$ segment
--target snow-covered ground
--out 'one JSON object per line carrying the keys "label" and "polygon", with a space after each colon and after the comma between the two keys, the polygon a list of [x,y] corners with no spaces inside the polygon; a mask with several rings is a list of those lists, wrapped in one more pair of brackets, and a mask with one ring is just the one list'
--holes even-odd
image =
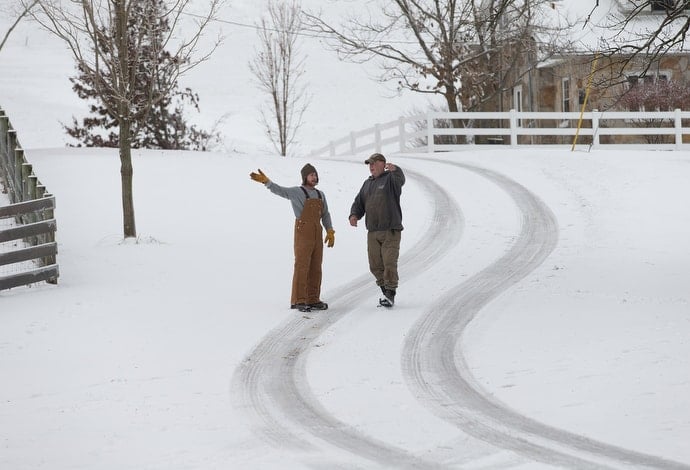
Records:
{"label": "snow-covered ground", "polygon": [[[216,55],[218,62],[190,77],[202,99],[202,116],[210,122],[225,112],[234,113],[225,128],[227,149],[213,153],[140,151],[134,157],[138,243],[122,242],[118,158],[113,150],[67,149],[59,123],[81,113],[83,105],[69,91],[70,60],[59,46],[25,24],[0,53],[0,106],[7,111],[40,180],[56,195],[61,278],[57,286],[43,284],[0,292],[0,468],[7,469],[448,468],[690,468],[690,286],[689,153],[641,150],[573,152],[563,149],[482,150],[434,155],[389,155],[409,176],[403,192],[404,224],[398,304],[391,310],[376,309],[377,290],[367,269],[364,228],[351,228],[346,221],[353,197],[368,173],[361,154],[335,159],[278,158],[269,154],[258,122],[245,59],[234,59],[250,42],[232,41]],[[336,247],[325,250],[323,294],[331,309],[303,316],[288,308],[292,265],[292,214],[289,205],[249,179],[248,173],[259,167],[281,185],[298,184],[300,167],[309,160],[318,168],[335,223]],[[410,102],[393,101],[361,72],[333,60],[313,87],[317,104],[302,137],[306,149],[406,112]],[[309,54],[331,57],[313,44]],[[338,110],[322,103],[339,96]]]}

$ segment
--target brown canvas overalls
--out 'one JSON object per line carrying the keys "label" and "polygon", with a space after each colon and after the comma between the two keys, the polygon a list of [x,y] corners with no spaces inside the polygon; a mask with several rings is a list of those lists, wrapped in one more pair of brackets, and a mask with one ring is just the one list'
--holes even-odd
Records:
{"label": "brown canvas overalls", "polygon": [[302,186],[306,199],[300,218],[295,220],[294,239],[294,250],[295,260],[293,276],[291,304],[313,304],[320,301],[320,291],[322,276],[322,262],[323,254],[321,217],[323,208],[323,203],[321,194],[317,189],[318,199],[310,198],[306,190]]}

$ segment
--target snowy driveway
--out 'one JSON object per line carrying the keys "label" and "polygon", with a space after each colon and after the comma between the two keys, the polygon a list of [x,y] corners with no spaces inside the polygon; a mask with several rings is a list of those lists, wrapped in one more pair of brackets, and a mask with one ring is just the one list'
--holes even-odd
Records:
{"label": "snowy driveway", "polygon": [[[456,430],[450,433],[443,426],[430,433],[439,437],[438,442],[427,442],[426,447],[413,449],[417,433],[414,412],[405,415],[409,435],[389,440],[372,432],[353,415],[331,411],[323,402],[324,390],[316,392],[309,383],[310,356],[318,348],[328,349],[329,330],[345,317],[363,311],[392,319],[394,315],[371,308],[374,296],[369,275],[362,276],[331,292],[332,309],[291,318],[269,333],[245,359],[236,372],[233,387],[240,406],[248,410],[257,431],[273,444],[305,453],[305,458],[317,468],[340,468],[353,456],[362,459],[362,464],[393,468],[506,468],[541,465],[579,469],[592,468],[690,468],[686,465],[609,444],[543,424],[506,406],[477,384],[462,352],[461,341],[465,328],[486,304],[526,276],[546,259],[558,242],[559,227],[554,214],[535,194],[505,175],[472,164],[435,160],[442,167],[441,172],[460,171],[484,179],[484,192],[503,191],[518,213],[516,232],[501,234],[512,242],[505,244],[505,252],[468,275],[458,262],[456,282],[428,295],[422,303],[423,314],[406,333],[400,356],[402,374],[409,391],[422,406]],[[465,231],[465,221],[461,205],[433,180],[419,172],[407,170],[408,178],[417,182],[427,195],[433,207],[427,232],[401,256],[401,268],[406,284],[418,276],[429,276],[433,268],[457,255],[459,244]],[[339,462],[337,452],[327,446],[352,454]],[[359,400],[377,400],[363,393]],[[369,391],[373,396],[379,391],[373,385]]]}

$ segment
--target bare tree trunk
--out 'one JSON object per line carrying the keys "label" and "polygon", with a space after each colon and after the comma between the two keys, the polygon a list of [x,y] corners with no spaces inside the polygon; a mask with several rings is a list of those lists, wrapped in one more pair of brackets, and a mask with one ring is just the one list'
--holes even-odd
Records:
{"label": "bare tree trunk", "polygon": [[133,196],[133,168],[131,154],[131,144],[132,140],[131,131],[131,118],[132,112],[125,97],[130,96],[131,82],[131,76],[128,72],[130,68],[129,59],[129,44],[127,28],[127,10],[125,0],[113,0],[115,4],[115,21],[116,41],[118,45],[118,64],[120,71],[119,80],[115,87],[118,95],[119,147],[121,166],[121,184],[123,215],[123,234],[125,238],[136,237],[136,229]]}
{"label": "bare tree trunk", "polygon": [[125,238],[137,236],[135,220],[133,190],[133,170],[131,150],[131,132],[129,120],[123,120],[120,124],[119,128],[120,132],[120,148],[119,148],[121,167],[120,171],[121,175],[121,186],[123,214],[123,229]]}

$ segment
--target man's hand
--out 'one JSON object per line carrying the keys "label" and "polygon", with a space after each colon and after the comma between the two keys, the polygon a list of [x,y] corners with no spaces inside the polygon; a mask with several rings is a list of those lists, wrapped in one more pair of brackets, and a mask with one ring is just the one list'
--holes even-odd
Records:
{"label": "man's hand", "polygon": [[259,169],[258,168],[258,173],[254,173],[254,172],[250,173],[250,178],[255,181],[260,183],[265,184],[269,182],[269,178]]}
{"label": "man's hand", "polygon": [[356,216],[355,215],[351,215],[349,219],[350,225],[354,227],[357,227],[358,220]]}
{"label": "man's hand", "polygon": [[327,229],[327,233],[325,238],[324,243],[326,243],[329,248],[334,246],[335,240],[335,231],[332,229]]}

